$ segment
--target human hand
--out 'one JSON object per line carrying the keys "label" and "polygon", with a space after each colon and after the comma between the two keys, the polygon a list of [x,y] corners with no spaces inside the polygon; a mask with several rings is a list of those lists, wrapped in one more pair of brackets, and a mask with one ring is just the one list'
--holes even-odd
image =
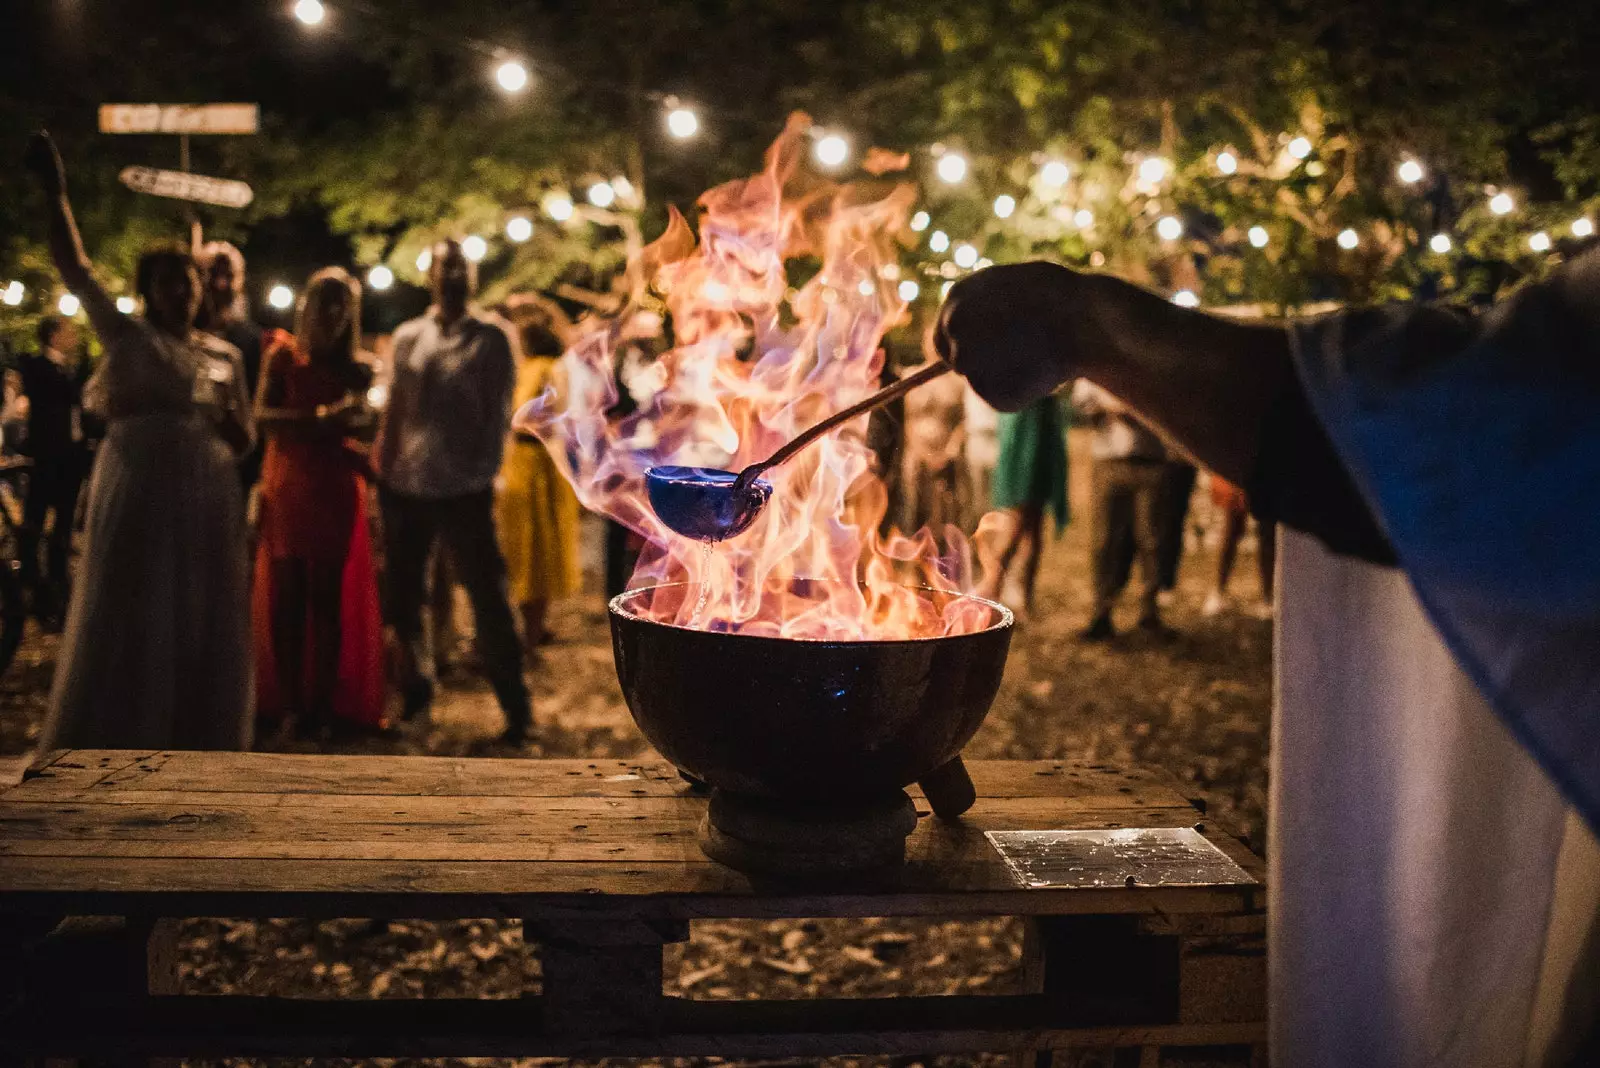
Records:
{"label": "human hand", "polygon": [[936,356],[952,364],[984,400],[1000,411],[1017,411],[1052,392],[1063,382],[1079,373],[1081,360],[1079,333],[1074,319],[1078,304],[1087,300],[1094,278],[1048,262],[993,266],[969,276],[953,286],[937,318],[929,340]]}
{"label": "human hand", "polygon": [[65,191],[65,179],[64,166],[58,151],[49,133],[42,129],[30,136],[24,159],[25,165],[49,195],[58,196]]}

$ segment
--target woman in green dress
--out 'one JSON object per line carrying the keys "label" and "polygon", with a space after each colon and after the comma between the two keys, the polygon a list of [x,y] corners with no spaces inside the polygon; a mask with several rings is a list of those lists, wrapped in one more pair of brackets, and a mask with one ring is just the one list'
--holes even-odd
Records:
{"label": "woman in green dress", "polygon": [[1014,610],[1030,611],[1041,554],[1045,512],[1053,514],[1058,536],[1068,521],[1066,414],[1061,399],[1050,395],[1016,413],[999,413],[997,432],[1000,452],[992,483],[992,504],[1007,514],[1008,523],[995,568],[985,575],[979,591],[990,598],[999,597]]}

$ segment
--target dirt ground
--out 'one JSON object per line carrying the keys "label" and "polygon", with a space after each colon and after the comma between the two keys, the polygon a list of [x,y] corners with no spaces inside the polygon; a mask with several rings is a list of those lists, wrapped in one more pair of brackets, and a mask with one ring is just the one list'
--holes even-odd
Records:
{"label": "dirt ground", "polygon": [[[1271,623],[1241,610],[1203,619],[1200,610],[1215,564],[1214,550],[1192,534],[1168,620],[1179,633],[1170,643],[1129,635],[1101,645],[1077,641],[1089,607],[1083,463],[1074,463],[1074,510],[1079,519],[1045,551],[1035,613],[1016,634],[999,698],[966,754],[981,758],[1058,758],[1157,766],[1177,777],[1217,822],[1246,837],[1259,852],[1264,844],[1270,690]],[[516,925],[489,921],[377,923],[356,919],[324,923],[216,919],[187,921],[182,940],[183,981],[190,992],[383,997],[454,996],[515,997],[538,969]],[[667,983],[673,993],[705,998],[879,996],[1008,990],[1017,979],[1021,927],[1002,921],[939,923],[882,920],[809,922],[697,922],[690,943],[668,948]],[[615,684],[602,598],[592,591],[555,608],[551,627],[561,638],[532,677],[538,737],[531,756],[631,757],[645,748]],[[501,724],[490,692],[470,674],[448,676],[431,728],[415,736],[336,743],[339,752],[501,755],[486,745]],[[0,758],[26,753],[39,731],[57,640],[34,634],[0,684]],[[1247,604],[1257,591],[1253,555],[1242,555],[1232,591]],[[1119,620],[1131,625],[1134,608],[1129,594]],[[1205,520],[1205,504],[1197,492],[1197,517]]]}

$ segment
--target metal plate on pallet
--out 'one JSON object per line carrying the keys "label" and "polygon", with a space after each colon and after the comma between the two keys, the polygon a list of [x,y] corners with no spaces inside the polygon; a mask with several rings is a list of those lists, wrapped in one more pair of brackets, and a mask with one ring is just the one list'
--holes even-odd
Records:
{"label": "metal plate on pallet", "polygon": [[1256,880],[1193,828],[1136,828],[1108,830],[993,831],[985,833],[1019,885],[1025,888],[1099,888],[1123,886],[1204,886],[1256,884]]}

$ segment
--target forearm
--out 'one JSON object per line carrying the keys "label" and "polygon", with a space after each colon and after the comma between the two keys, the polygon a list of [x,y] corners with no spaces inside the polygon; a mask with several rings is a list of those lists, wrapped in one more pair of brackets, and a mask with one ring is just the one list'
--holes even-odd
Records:
{"label": "forearm", "polygon": [[1085,308],[1067,310],[1065,318],[1080,335],[1077,341],[1082,376],[1110,391],[1156,425],[1205,466],[1240,485],[1255,472],[1262,429],[1273,400],[1295,372],[1287,332],[1281,327],[1233,322],[1176,306],[1140,287],[1106,276],[1093,276]]}
{"label": "forearm", "polygon": [[53,261],[67,289],[81,295],[94,284],[89,260],[82,243],[66,193],[62,191],[47,194],[48,242]]}

